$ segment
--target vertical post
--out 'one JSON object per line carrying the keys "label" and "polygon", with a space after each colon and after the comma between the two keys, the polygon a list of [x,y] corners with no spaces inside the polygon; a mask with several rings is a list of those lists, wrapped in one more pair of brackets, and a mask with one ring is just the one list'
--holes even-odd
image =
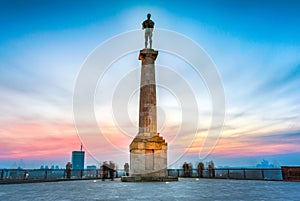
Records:
{"label": "vertical post", "polygon": [[24,170],[23,180],[27,180],[26,179],[27,170]]}
{"label": "vertical post", "polygon": [[227,177],[229,180],[230,176],[230,170],[228,168],[227,173]]}
{"label": "vertical post", "polygon": [[261,169],[262,179],[266,178],[264,176],[264,171],[265,170]]}
{"label": "vertical post", "polygon": [[83,174],[83,170],[81,168],[80,173],[80,177],[82,180]]}
{"label": "vertical post", "polygon": [[3,180],[4,174],[4,170],[2,168],[1,175],[1,180]]}
{"label": "vertical post", "polygon": [[246,179],[246,170],[244,168],[243,171],[244,179]]}
{"label": "vertical post", "polygon": [[49,171],[45,170],[45,179],[47,179],[47,176],[48,172]]}

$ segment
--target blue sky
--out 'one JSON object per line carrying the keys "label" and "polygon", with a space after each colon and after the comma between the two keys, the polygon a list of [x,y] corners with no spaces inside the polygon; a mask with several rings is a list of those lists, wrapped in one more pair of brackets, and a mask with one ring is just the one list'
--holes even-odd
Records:
{"label": "blue sky", "polygon": [[[10,167],[13,162],[22,159],[31,167],[47,162],[63,164],[69,159],[71,151],[80,147],[73,121],[72,98],[76,78],[85,59],[100,44],[117,34],[141,28],[141,22],[146,18],[146,14],[150,12],[157,28],[175,31],[190,38],[199,44],[210,56],[216,65],[224,84],[226,100],[226,115],[224,131],[214,152],[210,157],[220,165],[254,165],[264,158],[286,165],[299,165],[300,119],[300,93],[299,89],[300,79],[300,18],[298,1],[201,1],[116,1],[112,3],[108,1],[7,1],[0,1],[0,20],[2,27],[0,34],[0,109],[1,113],[0,122],[1,127],[0,136],[4,141],[5,146],[0,156],[0,166]],[[197,147],[202,146],[200,137],[194,147],[182,160],[197,161]],[[125,161],[127,149],[121,154],[112,149],[106,153],[121,164]],[[187,70],[185,78],[191,81],[191,86],[197,89],[197,84]],[[167,55],[162,54],[158,64],[165,65]],[[137,112],[134,105],[138,97],[136,93],[131,109]],[[35,146],[46,141],[54,145]],[[167,101],[162,99],[161,105],[166,105]],[[90,157],[87,163],[94,163]],[[173,67],[179,71],[181,67]],[[28,150],[28,154],[24,154],[24,150]],[[110,160],[104,157],[100,160]],[[133,59],[138,56],[132,54]],[[138,121],[132,116],[134,122]],[[202,108],[203,112],[209,112]]]}
{"label": "blue sky", "polygon": [[[128,2],[124,1],[115,1],[112,5],[106,1],[90,1],[87,3],[83,1],[48,1],[1,1],[1,21],[5,28],[2,32],[1,36],[2,42],[14,38],[37,32],[62,30],[85,27],[92,24],[104,24],[109,20],[124,17],[123,21],[128,21],[123,14],[131,9],[150,10],[160,11],[169,14],[172,19],[167,19],[171,24],[159,28],[179,28],[183,25],[178,23],[177,19],[187,20],[189,24],[202,24],[228,34],[251,41],[294,44],[300,40],[297,34],[299,30],[298,24],[299,20],[298,8],[299,4],[297,1],[285,1],[285,2],[273,0],[255,1],[208,1],[189,1],[189,3],[184,3],[181,1],[154,1],[148,2],[132,1]],[[110,31],[120,28],[124,29],[124,22],[120,21],[112,26],[111,25]]]}

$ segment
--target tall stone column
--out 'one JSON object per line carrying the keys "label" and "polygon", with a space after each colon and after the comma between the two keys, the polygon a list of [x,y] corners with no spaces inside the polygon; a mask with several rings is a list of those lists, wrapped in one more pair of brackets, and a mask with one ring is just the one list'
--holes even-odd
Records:
{"label": "tall stone column", "polygon": [[155,71],[155,64],[154,64],[158,54],[158,51],[154,51],[153,49],[145,49],[140,51],[139,58],[142,62],[141,76],[140,85],[140,96],[139,119],[139,135],[145,135],[149,137],[154,135],[157,133],[157,129],[156,96]]}
{"label": "tall stone column", "polygon": [[167,169],[167,144],[163,138],[157,132],[157,120],[156,97],[155,68],[155,61],[159,52],[152,49],[146,48],[140,51],[139,58],[142,62],[141,72],[140,89],[139,121],[139,132],[130,145],[130,176],[133,177],[137,176],[153,178],[162,178],[168,176]]}

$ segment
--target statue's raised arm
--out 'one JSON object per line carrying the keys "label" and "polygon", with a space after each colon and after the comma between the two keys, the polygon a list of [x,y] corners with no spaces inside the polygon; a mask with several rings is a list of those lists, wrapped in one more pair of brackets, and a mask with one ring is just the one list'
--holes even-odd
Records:
{"label": "statue's raised arm", "polygon": [[149,12],[147,15],[147,19],[142,23],[142,27],[143,31],[145,28],[145,48],[147,48],[148,44],[148,40],[149,38],[150,45],[150,49],[152,49],[152,33],[154,28],[154,24],[156,24],[149,18],[151,18],[151,14]]}

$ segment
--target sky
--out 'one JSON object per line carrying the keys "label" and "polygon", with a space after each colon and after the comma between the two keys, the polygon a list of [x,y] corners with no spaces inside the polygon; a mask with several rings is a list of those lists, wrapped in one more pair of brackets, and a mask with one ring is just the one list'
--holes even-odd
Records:
{"label": "sky", "polygon": [[[169,167],[177,167],[185,161],[195,163],[201,160],[206,161],[213,160],[217,166],[253,166],[265,159],[280,165],[300,165],[300,159],[300,30],[300,3],[295,0],[279,1],[275,0],[251,1],[223,0],[203,1],[97,1],[39,0],[18,1],[0,0],[0,20],[2,27],[0,31],[0,135],[1,142],[0,155],[0,168],[14,168],[20,165],[26,168],[37,168],[41,165],[58,165],[62,167],[71,159],[71,151],[80,149],[81,142],[86,152],[86,165],[96,164],[108,160],[114,160],[121,168],[129,159],[129,145],[138,130],[139,69],[138,51],[131,52],[114,61],[101,79],[95,92],[94,111],[101,134],[89,130],[85,136],[78,134],[74,120],[73,105],[74,88],[82,67],[92,53],[108,41],[124,33],[141,29],[141,23],[146,17],[147,13],[151,13],[157,30],[167,30],[175,32],[190,39],[204,50],[215,65],[223,84],[226,103],[226,114],[222,131],[215,144],[204,158],[198,156],[208,133],[212,112],[210,92],[201,78],[195,75],[187,62],[177,56],[161,51],[156,61],[157,79],[158,84],[170,76],[162,73],[165,66],[175,76],[185,81],[181,86],[174,77],[169,88],[158,85],[157,97],[158,107],[159,131],[169,143]],[[175,90],[189,86],[197,102],[198,116],[198,129],[195,133],[186,125],[182,125],[182,114],[181,99],[185,94]],[[118,93],[124,92],[117,87],[125,86],[123,80],[135,89],[130,95],[130,99],[125,101],[127,118],[122,119],[119,113],[114,112],[113,104],[123,103]],[[159,31],[154,32],[153,46],[155,49],[155,37],[159,38]],[[104,135],[101,141],[95,141],[94,136]],[[100,55],[99,62],[107,56]],[[185,126],[182,132],[177,131]]]}

